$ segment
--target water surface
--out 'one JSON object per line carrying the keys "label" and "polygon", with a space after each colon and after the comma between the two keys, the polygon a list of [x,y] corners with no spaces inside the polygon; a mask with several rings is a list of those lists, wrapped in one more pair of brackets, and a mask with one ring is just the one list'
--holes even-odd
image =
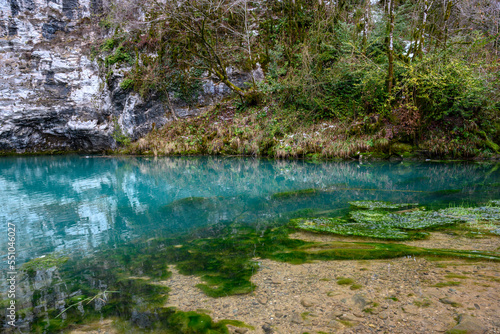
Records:
{"label": "water surface", "polygon": [[[335,216],[343,214],[352,200],[380,200],[396,202],[417,203],[433,208],[454,205],[472,204],[500,198],[500,164],[490,163],[378,162],[365,163],[353,162],[321,162],[262,160],[250,158],[185,157],[147,158],[143,157],[49,156],[45,157],[0,157],[0,221],[3,227],[9,222],[17,224],[17,252],[19,263],[53,252],[90,254],[103,247],[113,247],[140,238],[164,237],[216,223],[238,222],[264,228],[271,222],[286,223],[289,218],[311,215]],[[292,196],[276,196],[276,194],[302,189],[318,189],[317,193]],[[2,246],[0,268],[5,268],[7,250]],[[7,232],[0,234],[0,244],[7,244]]]}

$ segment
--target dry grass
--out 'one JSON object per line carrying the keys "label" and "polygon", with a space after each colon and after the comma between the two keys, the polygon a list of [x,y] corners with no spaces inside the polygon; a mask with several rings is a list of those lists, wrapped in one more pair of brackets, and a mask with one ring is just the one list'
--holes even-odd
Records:
{"label": "dry grass", "polygon": [[199,117],[174,121],[163,128],[152,132],[145,137],[132,144],[130,148],[130,153],[164,155],[208,154],[217,155],[239,155],[272,156],[279,158],[298,158],[313,154],[323,158],[346,158],[356,156],[371,149],[376,141],[381,138],[381,134],[365,135],[350,135],[350,129],[355,125],[348,122],[323,121],[318,123],[313,123],[300,120],[294,115],[276,112],[272,114],[269,110],[251,109],[244,113],[236,113],[234,107],[226,105],[210,111]]}
{"label": "dry grass", "polygon": [[[228,103],[212,109],[200,116],[193,118],[176,120],[162,128],[154,131],[131,145],[126,153],[139,154],[168,155],[197,155],[201,154],[220,155],[235,155],[268,156],[279,158],[301,158],[305,157],[326,158],[357,158],[361,153],[372,152],[388,157],[390,153],[400,154],[399,146],[409,147],[406,151],[414,149],[410,145],[394,143],[393,127],[381,121],[374,124],[360,122],[331,120],[314,122],[303,118],[300,111],[293,112],[271,107],[250,108],[238,114],[236,107]],[[430,157],[472,157],[481,155],[483,142],[476,137],[468,138],[467,143],[447,138],[445,133],[434,131],[428,133],[419,143],[418,148],[427,152]],[[376,130],[365,131],[369,127]]]}

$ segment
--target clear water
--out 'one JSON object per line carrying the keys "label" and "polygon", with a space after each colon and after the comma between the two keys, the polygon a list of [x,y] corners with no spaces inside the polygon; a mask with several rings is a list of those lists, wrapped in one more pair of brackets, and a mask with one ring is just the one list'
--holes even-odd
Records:
{"label": "clear water", "polygon": [[[374,162],[370,163],[348,162],[333,162],[311,163],[300,161],[281,161],[246,158],[190,157],[147,158],[140,157],[59,156],[55,157],[0,157],[0,223],[4,232],[0,234],[0,245],[7,245],[7,222],[15,223],[17,230],[17,249],[18,263],[52,252],[89,254],[103,247],[114,247],[132,240],[170,235],[221,222],[238,222],[265,227],[270,222],[286,223],[289,218],[305,215],[339,216],[348,208],[348,200],[382,200],[396,202],[418,203],[431,207],[440,207],[458,204],[472,204],[500,198],[500,164],[494,163]],[[313,195],[282,197],[272,195],[277,193],[310,188],[321,190]],[[0,249],[0,269],[6,266],[7,246]]]}

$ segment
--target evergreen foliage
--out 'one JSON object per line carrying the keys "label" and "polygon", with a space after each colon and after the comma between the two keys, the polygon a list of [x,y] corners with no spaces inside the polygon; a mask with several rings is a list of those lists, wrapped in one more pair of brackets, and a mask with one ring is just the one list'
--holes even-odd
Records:
{"label": "evergreen foliage", "polygon": [[[139,7],[146,16],[146,22],[138,26],[122,18],[113,5],[106,20],[116,32],[114,37],[103,42],[101,50],[106,56],[103,61],[107,67],[119,62],[134,63],[122,85],[124,89],[132,88],[144,96],[177,97],[189,104],[195,104],[202,89],[202,80],[211,77],[226,84],[241,101],[241,109],[257,104],[266,105],[274,104],[285,113],[314,122],[329,120],[365,123],[370,119],[376,119],[375,125],[353,130],[363,134],[376,133],[379,140],[417,144],[433,153],[454,156],[475,156],[482,151],[492,154],[499,152],[500,129],[499,110],[500,105],[498,65],[499,40],[498,31],[498,9],[488,2],[476,1],[445,1],[395,0],[387,3],[356,0],[332,2],[311,0],[257,1],[212,0],[178,1],[168,0],[162,4],[150,0]],[[238,86],[230,74],[232,67],[249,72],[259,67],[264,69],[265,79],[259,83],[251,79],[247,86]]]}

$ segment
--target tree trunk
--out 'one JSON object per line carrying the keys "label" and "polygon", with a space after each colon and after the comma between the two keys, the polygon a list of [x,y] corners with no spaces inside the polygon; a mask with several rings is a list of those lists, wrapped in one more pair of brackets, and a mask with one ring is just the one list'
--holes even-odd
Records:
{"label": "tree trunk", "polygon": [[448,31],[448,25],[447,25],[449,17],[450,17],[451,13],[452,4],[452,0],[448,0],[448,1],[445,7],[444,20],[444,49],[445,51],[447,47]]}
{"label": "tree trunk", "polygon": [[389,27],[388,54],[388,73],[387,86],[389,97],[392,93],[393,81],[393,75],[394,77],[393,71],[394,55],[393,44],[394,22],[394,14],[393,12],[394,0],[389,0],[388,6],[389,20]]}
{"label": "tree trunk", "polygon": [[370,20],[370,11],[371,9],[370,4],[370,0],[365,0],[364,8],[363,21],[364,26],[363,27],[363,39],[362,41],[363,49],[365,49],[367,45],[368,33],[369,24]]}
{"label": "tree trunk", "polygon": [[432,5],[433,1],[425,0],[424,1],[424,9],[423,14],[422,25],[420,31],[420,39],[418,52],[421,59],[423,56],[423,51],[425,39],[425,35],[427,19],[429,10]]}

